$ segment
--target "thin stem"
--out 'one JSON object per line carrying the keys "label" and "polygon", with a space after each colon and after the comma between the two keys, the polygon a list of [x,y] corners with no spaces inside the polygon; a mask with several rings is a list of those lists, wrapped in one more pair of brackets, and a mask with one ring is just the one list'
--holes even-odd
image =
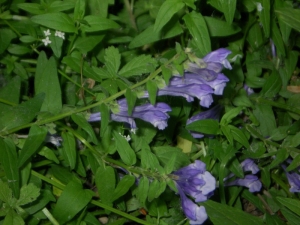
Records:
{"label": "thin stem", "polygon": [[[32,123],[30,123],[16,127],[6,131],[2,131],[0,132],[0,136],[3,135],[7,135],[15,132],[22,129],[30,127],[35,124],[37,125],[41,125],[59,120],[76,113],[82,112],[87,110],[98,106],[104,103],[107,103],[114,100],[119,97],[125,94],[127,89],[125,89],[107,98],[93,104],[70,111],[48,118]],[[136,84],[129,87],[131,90],[136,88],[147,83],[150,79],[151,80],[161,72],[161,67],[160,67],[146,78]],[[164,64],[164,66],[165,66],[171,63],[177,56],[176,54],[174,57]]]}
{"label": "thin stem", "polygon": [[47,208],[44,208],[42,211],[45,215],[52,223],[54,225],[59,225],[59,223],[57,221],[49,211]]}
{"label": "thin stem", "polygon": [[8,105],[12,106],[16,106],[17,104],[11,102],[4,99],[0,98],[0,102],[5,104]]}
{"label": "thin stem", "polygon": [[2,20],[20,37],[23,36],[6,20]]}
{"label": "thin stem", "polygon": [[41,174],[36,172],[37,171],[31,170],[31,174],[36,177],[37,177],[46,182],[62,190],[65,188],[65,185],[59,183],[54,181],[55,180],[52,180]]}
{"label": "thin stem", "polygon": [[129,0],[124,0],[124,3],[126,7],[126,9],[129,15],[132,26],[136,31],[138,31],[137,24],[136,26],[135,18],[133,14],[133,9],[129,2]]}

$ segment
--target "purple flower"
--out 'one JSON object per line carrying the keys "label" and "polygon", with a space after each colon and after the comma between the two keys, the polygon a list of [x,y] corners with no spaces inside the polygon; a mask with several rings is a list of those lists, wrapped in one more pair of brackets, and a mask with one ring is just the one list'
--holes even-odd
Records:
{"label": "purple flower", "polygon": [[[218,120],[220,115],[221,109],[222,111],[223,106],[219,105],[217,105],[212,108],[208,110],[201,112],[193,116],[189,119],[187,121],[187,125],[191,123],[199,120],[210,119]],[[195,138],[201,138],[205,136],[202,133],[190,131],[191,135]]]}
{"label": "purple flower", "polygon": [[226,183],[226,186],[235,186],[235,185],[239,186],[243,186],[249,188],[249,191],[252,192],[257,192],[261,190],[262,184],[258,178],[257,176],[253,175],[249,174],[251,175],[247,175],[242,179],[243,178],[239,178],[233,181]]}
{"label": "purple flower", "polygon": [[182,189],[184,193],[194,198],[196,202],[202,202],[207,200],[212,194],[215,189],[216,185],[216,181],[214,177],[208,172],[206,170],[206,165],[202,162],[198,160],[197,159],[194,163],[182,168],[178,170],[173,173],[175,175],[179,177],[175,180],[177,184]]}
{"label": "purple flower", "polygon": [[179,77],[175,76],[170,79],[170,85],[176,86],[177,85],[199,84],[205,84],[211,87],[214,91],[213,93],[217,95],[222,95],[223,93],[224,87],[225,89],[226,84],[229,80],[224,74],[220,73],[216,74],[216,75],[215,79],[209,80],[207,80],[205,76],[201,76],[202,73],[198,74],[192,73],[185,73],[183,77]]}
{"label": "purple flower", "polygon": [[202,206],[200,206],[200,207],[187,197],[179,186],[177,184],[177,188],[180,195],[182,208],[187,218],[190,219],[190,224],[202,224],[208,217],[205,208]]}
{"label": "purple flower", "polygon": [[258,167],[252,159],[245,159],[241,164],[242,168],[244,172],[251,172],[252,174],[256,174],[260,171]]}
{"label": "purple flower", "polygon": [[[258,167],[254,162],[252,159],[246,159],[240,164],[244,172],[251,172],[252,174],[247,175],[243,178],[238,178],[235,180],[230,182],[226,182],[225,185],[226,186],[235,186],[235,185],[239,186],[243,186],[249,188],[249,191],[252,192],[257,192],[261,190],[262,184],[256,175],[252,175],[255,174],[256,174],[260,171]],[[229,176],[224,179],[225,180],[227,180],[234,176],[235,175],[231,173]]]}
{"label": "purple flower", "polygon": [[287,172],[286,173],[286,174],[290,187],[289,191],[293,193],[298,192],[300,192],[300,175],[298,173],[294,172],[291,173]]}
{"label": "purple flower", "polygon": [[227,56],[232,52],[224,48],[220,48],[220,49],[214,51],[208,54],[203,58],[204,62],[208,63],[218,63],[222,64],[225,68],[229,69],[233,69],[232,68],[228,60],[227,59],[226,60]]}
{"label": "purple flower", "polygon": [[243,87],[246,92],[248,96],[254,93],[254,90],[247,85],[245,84],[244,83],[244,87]]}
{"label": "purple flower", "polygon": [[[128,124],[129,124],[131,129],[137,129],[136,124],[134,120],[135,119],[137,118],[148,122],[152,124],[156,127],[161,130],[165,129],[166,126],[167,128],[167,121],[169,117],[170,116],[166,113],[172,110],[171,109],[167,104],[163,103],[158,103],[154,105],[153,105],[149,103],[139,106],[134,107],[133,111],[131,116],[128,115],[128,107],[126,99],[122,99],[118,101],[119,111],[119,112],[114,114],[113,112],[111,115],[111,120],[119,122],[124,122]],[[89,122],[100,121],[101,119],[101,114],[99,111],[98,113],[94,113],[90,115]]]}

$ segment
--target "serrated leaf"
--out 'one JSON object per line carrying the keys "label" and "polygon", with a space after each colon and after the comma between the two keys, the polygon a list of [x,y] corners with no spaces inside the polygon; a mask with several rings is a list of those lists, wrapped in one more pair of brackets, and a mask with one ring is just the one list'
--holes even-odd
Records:
{"label": "serrated leaf", "polygon": [[46,27],[61,31],[66,32],[72,32],[70,33],[76,32],[76,28],[75,27],[74,22],[68,15],[63,13],[58,12],[56,13],[48,13],[31,17],[31,20],[35,23],[42,25]]}
{"label": "serrated leaf", "polygon": [[111,76],[115,77],[116,76],[120,66],[121,60],[121,56],[118,49],[112,46],[110,47],[108,47],[105,51],[105,57],[104,55],[105,60],[105,64],[108,71],[111,75]]}
{"label": "serrated leaf", "polygon": [[50,112],[54,114],[57,114],[62,108],[61,91],[57,72],[56,63],[54,57],[51,57],[48,61],[44,51],[42,51],[39,56],[37,63],[37,66],[35,76],[35,92],[36,94],[45,93],[45,98],[41,108],[41,111],[45,111]]}
{"label": "serrated leaf", "polygon": [[251,215],[237,208],[230,207],[210,200],[207,201],[201,204],[204,205],[208,215],[210,219],[213,223],[215,225],[241,225],[239,224],[248,225],[264,225],[263,220],[257,217]]}
{"label": "serrated leaf", "polygon": [[5,175],[8,181],[9,186],[12,188],[14,196],[18,199],[20,191],[19,188],[20,180],[19,173],[19,169],[17,165],[18,162],[16,148],[12,140],[8,138],[4,139],[0,138],[0,161],[5,173]]}
{"label": "serrated leaf", "polygon": [[9,188],[8,183],[5,182],[5,184],[0,178],[0,200],[6,203],[10,202],[12,198],[12,190]]}
{"label": "serrated leaf", "polygon": [[241,28],[236,25],[229,25],[229,23],[213,17],[210,17],[204,16],[204,18],[206,22],[209,33],[211,37],[223,37],[232,35],[240,32],[241,30]]}
{"label": "serrated leaf", "polygon": [[233,137],[233,139],[234,139],[240,143],[247,148],[251,147],[250,146],[248,141],[247,138],[243,132],[244,131],[242,131],[236,127],[232,126],[233,125],[228,125],[230,129],[231,133]]}
{"label": "serrated leaf", "polygon": [[40,189],[37,187],[32,183],[30,183],[30,184],[22,186],[21,190],[20,191],[20,196],[18,200],[17,201],[17,205],[24,205],[29,203],[32,202],[37,199],[37,198],[40,194]]}
{"label": "serrated leaf", "polygon": [[265,96],[266,97],[272,97],[279,92],[282,86],[282,82],[279,73],[278,74],[277,70],[273,70],[271,76],[267,78],[266,82],[265,83],[262,88],[261,95]]}
{"label": "serrated leaf", "polygon": [[107,166],[104,168],[99,167],[97,170],[95,180],[96,180],[96,184],[100,198],[103,203],[110,204],[113,202],[114,198],[115,188],[116,182],[115,173],[114,169],[110,166]]}
{"label": "serrated leaf", "polygon": [[137,197],[142,205],[145,206],[146,200],[148,195],[149,185],[149,179],[146,177],[144,176],[140,179],[137,192]]}
{"label": "serrated leaf", "polygon": [[180,0],[166,0],[161,6],[158,12],[158,14],[155,21],[154,28],[154,32],[159,32],[166,23],[171,19],[173,15],[183,8],[185,4]]}
{"label": "serrated leaf", "polygon": [[115,189],[113,193],[113,201],[116,200],[127,193],[131,187],[135,182],[135,177],[130,175],[125,175],[120,181]]}
{"label": "serrated leaf", "polygon": [[185,15],[183,18],[188,29],[190,33],[194,39],[197,47],[200,52],[203,56],[211,52],[211,45],[209,33],[207,28],[206,23],[203,17],[200,13],[194,11]]}
{"label": "serrated leaf", "polygon": [[150,80],[146,83],[146,87],[149,94],[149,99],[151,104],[154,105],[156,101],[156,99],[158,88],[155,82],[151,80]]}
{"label": "serrated leaf", "polygon": [[132,165],[136,163],[136,157],[135,153],[129,144],[122,135],[121,135],[115,131],[113,132],[113,136],[116,142],[117,150],[120,155],[121,158],[124,163],[128,165]]}
{"label": "serrated leaf", "polygon": [[93,129],[91,125],[90,125],[82,114],[72,114],[72,116],[71,117],[74,122],[88,134],[91,139],[91,141],[95,144],[99,143],[98,142],[97,138]]}
{"label": "serrated leaf", "polygon": [[226,20],[229,25],[231,25],[234,18],[236,6],[236,0],[219,0],[219,3],[225,16]]}
{"label": "serrated leaf", "polygon": [[300,216],[300,203],[299,205],[300,201],[298,199],[294,199],[281,197],[276,197],[277,200],[283,205],[299,216]]}
{"label": "serrated leaf", "polygon": [[186,124],[186,129],[206,134],[217,134],[219,130],[219,125],[218,121],[217,121],[213,119],[206,119],[204,120],[198,120],[191,123],[187,125]]}
{"label": "serrated leaf", "polygon": [[63,131],[62,136],[63,141],[62,148],[64,159],[68,164],[71,168],[72,169],[74,169],[76,164],[76,158],[77,152],[76,147],[75,138],[73,134],[69,132],[64,132]]}
{"label": "serrated leaf", "polygon": [[84,21],[86,21],[88,25],[82,24],[81,25],[81,29],[85,32],[90,32],[101,31],[111,29],[116,29],[120,27],[119,24],[118,24],[112,20],[97,16],[91,15],[87,15],[89,16],[84,17]]}
{"label": "serrated leaf", "polygon": [[64,189],[57,202],[53,210],[53,215],[55,219],[60,223],[58,224],[63,224],[70,220],[75,216],[89,203],[93,196],[93,192],[89,190],[83,189],[81,184],[77,179],[73,178],[67,185]]}
{"label": "serrated leaf", "polygon": [[148,55],[141,55],[137,57],[135,57],[130,61],[119,71],[119,75],[125,77],[129,77],[137,75],[141,75],[146,73],[150,73],[154,71],[157,65],[157,63],[155,59]]}
{"label": "serrated leaf", "polygon": [[128,115],[130,116],[132,114],[133,108],[134,108],[137,97],[135,92],[134,92],[129,88],[127,89],[126,90],[125,97],[126,97],[128,108]]}
{"label": "serrated leaf", "polygon": [[21,151],[19,156],[18,163],[19,168],[23,166],[26,161],[32,156],[34,155],[40,146],[44,141],[47,133],[47,129],[44,127],[40,127],[36,125],[33,125],[30,129],[28,138],[27,139]]}

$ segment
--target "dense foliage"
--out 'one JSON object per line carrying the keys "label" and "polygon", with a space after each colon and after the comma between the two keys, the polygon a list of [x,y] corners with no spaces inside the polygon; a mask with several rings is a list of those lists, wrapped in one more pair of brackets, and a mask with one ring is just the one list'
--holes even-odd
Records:
{"label": "dense foliage", "polygon": [[299,224],[300,216],[300,172],[300,87],[298,62],[300,43],[300,1],[282,0],[106,0],[0,0],[0,224],[6,225],[33,224],[171,224],[250,224]]}

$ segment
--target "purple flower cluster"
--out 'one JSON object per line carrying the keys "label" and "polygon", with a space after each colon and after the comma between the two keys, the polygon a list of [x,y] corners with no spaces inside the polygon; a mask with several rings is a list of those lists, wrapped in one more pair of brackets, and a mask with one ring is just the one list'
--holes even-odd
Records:
{"label": "purple flower cluster", "polygon": [[[258,177],[255,175],[253,174],[257,174],[259,171],[259,169],[252,159],[245,159],[241,164],[241,166],[244,172],[250,172],[252,173],[244,176],[246,177],[242,178],[237,178],[236,180],[229,182],[225,183],[226,186],[243,186],[249,188],[249,191],[252,192],[257,192],[261,190],[262,184]],[[232,173],[229,177],[226,178],[226,180],[234,176],[233,175]]]}
{"label": "purple flower cluster", "polygon": [[[283,168],[287,177],[290,187],[289,191],[293,193],[300,192],[300,176],[298,172],[300,172],[299,166],[295,171],[291,172],[288,172],[286,169],[286,165],[282,164],[282,168]],[[291,164],[292,160],[291,159],[287,159],[286,162],[290,164]]]}
{"label": "purple flower cluster", "polygon": [[[201,202],[205,201],[211,196],[216,187],[216,181],[214,177],[210,173],[206,171],[206,165],[202,162],[197,159],[194,163],[182,168],[178,170],[173,173],[176,177],[175,181],[181,200],[182,208],[185,214],[190,220],[190,224],[201,224],[207,219],[207,215],[204,206],[199,206],[195,202]],[[187,195],[195,199],[194,203]]]}
{"label": "purple flower cluster", "polygon": [[[165,129],[166,126],[167,128],[167,121],[169,117],[170,116],[166,113],[172,110],[171,109],[167,104],[163,103],[157,103],[153,105],[149,103],[139,106],[134,107],[134,108],[131,115],[129,117],[128,112],[128,107],[126,99],[122,99],[117,101],[119,109],[119,113],[112,113],[111,116],[111,120],[119,122],[123,122],[128,123],[131,129],[136,129],[137,127],[134,119],[140,119],[148,122],[152,124],[156,127],[161,130]],[[101,114],[102,113],[98,112],[90,115],[89,122],[93,122],[102,120],[101,119]]]}
{"label": "purple flower cluster", "polygon": [[[222,48],[208,54],[202,59],[197,59],[197,63],[189,63],[186,69],[184,76],[176,75],[171,78],[168,86],[158,90],[157,95],[160,96],[164,95],[177,96],[185,97],[188,102],[192,102],[196,96],[200,101],[200,105],[207,108],[210,106],[213,101],[212,94],[222,95],[224,89],[226,84],[229,80],[225,75],[221,73],[223,67],[231,69],[231,65],[226,58],[231,52],[226,49]],[[150,95],[146,91],[142,97],[147,97]]]}

